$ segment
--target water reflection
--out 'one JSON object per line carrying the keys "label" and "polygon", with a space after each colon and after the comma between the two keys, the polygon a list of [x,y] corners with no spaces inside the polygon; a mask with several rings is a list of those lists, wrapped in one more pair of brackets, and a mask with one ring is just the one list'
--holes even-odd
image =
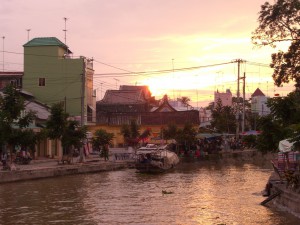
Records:
{"label": "water reflection", "polygon": [[[174,172],[158,175],[146,175],[135,173],[134,169],[84,175],[70,176],[57,178],[0,185],[0,224],[142,224],[248,224],[279,224],[299,224],[299,220],[294,217],[267,207],[260,206],[260,202],[264,199],[260,194],[265,185],[271,170],[239,161],[228,163],[224,162],[196,162],[182,163]],[[163,190],[174,192],[171,194],[162,194]]]}

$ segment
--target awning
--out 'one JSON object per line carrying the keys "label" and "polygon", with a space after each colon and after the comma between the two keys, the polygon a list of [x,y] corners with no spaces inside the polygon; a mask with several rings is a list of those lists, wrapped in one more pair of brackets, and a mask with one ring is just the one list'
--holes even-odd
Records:
{"label": "awning", "polygon": [[90,110],[92,111],[96,111],[95,108],[90,105],[87,105]]}
{"label": "awning", "polygon": [[240,134],[245,136],[252,135],[260,135],[261,133],[261,131],[251,130],[250,131],[246,131]]}
{"label": "awning", "polygon": [[200,133],[196,135],[197,140],[198,139],[202,139],[206,138],[206,139],[218,137],[222,136],[222,134],[218,133]]}

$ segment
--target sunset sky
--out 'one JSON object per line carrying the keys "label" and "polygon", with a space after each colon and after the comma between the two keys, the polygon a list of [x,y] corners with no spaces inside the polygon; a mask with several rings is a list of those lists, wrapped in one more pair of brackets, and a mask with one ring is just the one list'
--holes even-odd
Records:
{"label": "sunset sky", "polygon": [[[37,37],[56,37],[65,43],[65,22],[63,18],[67,17],[67,44],[76,57],[83,56],[94,59],[94,67],[95,71],[94,86],[97,90],[98,100],[104,95],[106,89],[116,89],[120,85],[149,85],[153,95],[159,98],[166,93],[172,98],[186,96],[190,98],[193,106],[205,106],[213,100],[214,91],[218,90],[222,92],[229,88],[235,96],[237,91],[237,63],[215,66],[210,65],[227,63],[238,59],[242,59],[248,62],[241,65],[241,73],[246,73],[246,86],[247,98],[258,87],[267,95],[272,97],[276,93],[284,95],[293,90],[292,84],[281,88],[274,87],[272,76],[272,70],[268,68],[271,53],[277,51],[268,47],[257,49],[251,43],[251,34],[258,25],[257,20],[260,7],[265,0],[123,0],[25,0],[1,0],[0,9],[0,37],[5,36],[4,43],[4,66],[6,71],[23,71],[23,45],[30,39]],[[1,38],[1,50],[0,63],[2,69],[3,55],[3,38]],[[286,46],[279,47],[284,50]]]}

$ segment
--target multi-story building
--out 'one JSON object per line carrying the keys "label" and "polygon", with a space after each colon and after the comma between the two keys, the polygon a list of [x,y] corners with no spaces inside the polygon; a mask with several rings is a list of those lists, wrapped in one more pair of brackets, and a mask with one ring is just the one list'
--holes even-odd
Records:
{"label": "multi-story building", "polygon": [[257,114],[261,116],[265,115],[268,115],[270,113],[270,109],[267,106],[267,99],[268,99],[264,94],[258,87],[253,94],[251,96],[251,111],[255,113],[259,113]]}
{"label": "multi-story building", "polygon": [[54,37],[43,37],[39,38],[34,38],[23,45],[24,49],[24,66],[23,89],[33,94],[33,95],[37,100],[50,106],[54,103],[60,102],[64,102],[66,112],[72,116],[85,124],[92,124],[95,122],[96,114],[96,96],[93,95],[93,76],[94,72],[93,67],[93,60],[81,56],[77,58],[72,58],[72,53],[68,47],[58,39]]}
{"label": "multi-story building", "polygon": [[217,101],[220,100],[221,100],[222,106],[232,106],[232,94],[230,90],[231,89],[227,89],[225,93],[222,93],[217,90],[217,92],[214,92],[214,102],[216,106]]}

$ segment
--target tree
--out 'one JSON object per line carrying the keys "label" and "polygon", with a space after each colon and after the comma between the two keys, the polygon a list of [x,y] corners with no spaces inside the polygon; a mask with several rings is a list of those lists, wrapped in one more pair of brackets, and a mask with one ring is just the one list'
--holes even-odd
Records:
{"label": "tree", "polygon": [[267,115],[269,116],[264,116],[259,119],[258,124],[259,129],[263,132],[257,137],[257,149],[265,153],[269,151],[277,151],[279,141],[283,139],[284,137],[284,132],[281,126],[275,121],[273,119],[271,115]]}
{"label": "tree", "polygon": [[211,126],[216,130],[219,132],[222,132],[233,133],[235,130],[236,125],[235,120],[235,114],[233,108],[229,106],[222,106],[222,103],[220,99],[217,100],[216,106],[212,112],[212,117]]}
{"label": "tree", "polygon": [[279,51],[276,53],[272,54],[272,62],[270,66],[274,69],[273,76],[274,81],[277,86],[281,86],[283,83],[287,83],[291,80],[295,81],[296,90],[300,88],[300,38],[300,4],[299,0],[277,0],[273,5],[267,2],[262,5],[258,20],[259,25],[253,33],[252,40],[253,43],[258,46],[268,45],[272,47],[276,47],[276,43],[283,41],[287,41],[291,43],[287,52]]}
{"label": "tree", "polygon": [[[0,144],[7,144],[11,155],[15,145],[19,143],[22,137],[26,132],[21,130],[25,128],[33,121],[35,117],[35,113],[32,111],[27,112],[22,114],[22,112],[25,112],[25,106],[24,99],[21,95],[19,91],[11,85],[8,85],[4,90],[3,95],[4,96],[0,95]],[[28,143],[31,144],[33,143]]]}
{"label": "tree", "polygon": [[187,123],[184,127],[183,129],[178,129],[177,132],[175,140],[176,140],[177,144],[185,146],[188,149],[190,149],[190,145],[191,146],[195,144],[197,139],[196,138],[197,133],[196,131],[191,124]]}
{"label": "tree", "polygon": [[276,120],[282,125],[286,127],[287,126],[295,124],[300,123],[300,93],[298,92],[291,92],[285,97],[278,97],[269,99],[267,104],[270,109],[271,113]]}
{"label": "tree", "polygon": [[281,130],[284,131],[284,138],[292,138],[296,142],[296,146],[300,146],[300,92],[296,91],[290,93],[285,97],[277,97],[269,100],[267,104],[271,111],[271,115],[273,116],[273,120],[281,126]]}
{"label": "tree", "polygon": [[86,138],[87,128],[86,126],[80,126],[79,122],[74,120],[67,120],[66,125],[66,126],[62,135],[61,140],[63,148],[66,152],[65,153],[69,154],[72,147],[73,147],[78,149],[82,147]]}
{"label": "tree", "polygon": [[[51,115],[46,123],[47,134],[48,136],[51,140],[55,140],[55,152],[57,152],[57,146],[58,140],[61,140],[67,125],[67,119],[69,116],[64,110],[63,103],[56,103],[54,104],[53,104],[50,110]],[[53,151],[52,154],[53,157],[55,155]]]}
{"label": "tree", "polygon": [[113,133],[109,133],[105,130],[103,129],[99,129],[95,131],[94,136],[92,140],[92,142],[93,148],[94,148],[99,151],[106,145],[110,145],[114,137],[114,135]]}
{"label": "tree", "polygon": [[166,140],[175,139],[177,134],[178,130],[177,126],[174,124],[169,124],[167,128],[165,129],[163,129],[163,135],[164,133],[163,138]]}
{"label": "tree", "polygon": [[183,97],[185,96],[182,97],[177,99],[178,101],[182,103],[182,104],[188,108],[188,106],[191,106],[189,105],[190,99],[189,97]]}
{"label": "tree", "polygon": [[[73,120],[69,118],[69,114],[64,111],[64,103],[56,103],[52,105],[51,110],[50,109],[51,114],[46,124],[47,135],[50,139],[55,140],[55,150],[57,153],[57,144],[58,140],[60,140],[65,153],[70,153],[70,147],[81,148],[86,137],[86,133],[87,129],[85,126],[80,126],[78,121]],[[54,153],[51,154],[54,156]],[[82,158],[82,151],[81,156]]]}
{"label": "tree", "polygon": [[131,145],[136,146],[139,141],[140,132],[140,128],[136,121],[137,120],[132,120],[131,119],[130,124],[123,124],[121,128],[121,134],[123,135],[125,143],[130,146]]}
{"label": "tree", "polygon": [[299,146],[300,142],[300,94],[297,90],[289,94],[285,97],[279,97],[273,98],[268,100],[267,104],[270,109],[270,115],[259,118],[258,122],[258,126],[262,133],[258,136],[257,143],[257,148],[264,152],[269,151],[273,151],[277,150],[279,141],[283,139],[289,138],[296,142],[296,146]]}
{"label": "tree", "polygon": [[144,141],[148,139],[151,134],[151,128],[146,128],[148,129],[145,129],[139,137],[138,139],[144,143]]}

